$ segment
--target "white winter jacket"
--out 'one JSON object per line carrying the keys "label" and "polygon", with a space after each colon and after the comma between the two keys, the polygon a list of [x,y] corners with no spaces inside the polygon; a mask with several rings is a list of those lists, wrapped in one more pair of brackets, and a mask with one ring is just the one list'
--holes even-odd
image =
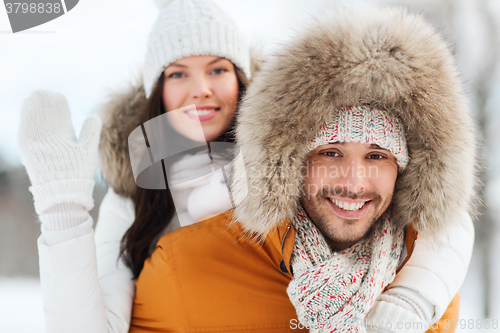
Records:
{"label": "white winter jacket", "polygon": [[93,332],[97,333],[112,332],[128,332],[135,287],[131,272],[118,257],[121,239],[134,220],[135,213],[132,201],[119,196],[110,188],[101,203],[95,234],[92,229],[92,218],[75,228],[59,232],[46,231],[42,226],[42,234],[38,240],[41,283],[47,333],[78,332]]}

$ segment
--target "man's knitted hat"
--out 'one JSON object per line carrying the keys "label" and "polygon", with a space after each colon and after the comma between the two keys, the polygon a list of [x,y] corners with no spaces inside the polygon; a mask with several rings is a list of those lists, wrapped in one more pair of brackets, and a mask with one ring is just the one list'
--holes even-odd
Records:
{"label": "man's knitted hat", "polygon": [[388,150],[395,156],[399,171],[402,172],[405,170],[409,160],[405,131],[398,118],[392,113],[383,111],[366,105],[360,106],[351,106],[348,108],[340,110],[333,120],[323,124],[318,132],[311,142],[308,147],[308,152],[322,145],[335,142],[357,142],[377,145],[384,149]]}
{"label": "man's knitted hat", "polygon": [[250,78],[250,62],[249,51],[238,31],[236,26],[229,16],[210,0],[154,0],[161,11],[150,33],[143,73],[143,80],[146,96],[149,97],[157,80],[163,71],[169,64],[185,57],[200,55],[209,55],[216,56],[230,60],[234,65],[241,69],[248,79]]}

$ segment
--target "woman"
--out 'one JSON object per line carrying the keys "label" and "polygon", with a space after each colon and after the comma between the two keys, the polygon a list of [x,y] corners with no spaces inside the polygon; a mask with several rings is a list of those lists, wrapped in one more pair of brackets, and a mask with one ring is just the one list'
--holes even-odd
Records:
{"label": "woman", "polygon": [[[40,270],[47,332],[128,332],[134,289],[134,280],[141,271],[144,261],[151,253],[157,240],[162,234],[200,219],[202,215],[218,213],[231,208],[227,196],[219,195],[226,187],[221,172],[212,172],[214,163],[227,164],[230,157],[209,150],[205,141],[233,141],[231,131],[237,104],[244,92],[250,73],[249,55],[230,18],[209,0],[175,0],[161,3],[162,9],[150,35],[143,75],[143,83],[123,94],[115,94],[102,113],[105,123],[101,139],[101,167],[110,188],[102,203],[94,238],[91,219],[88,212],[92,207],[93,177],[101,123],[97,116],[91,116],[84,125],[77,143],[72,129],[69,109],[63,95],[38,90],[24,103],[19,136],[19,148],[31,181],[36,210],[42,222],[42,234],[39,240]],[[182,153],[157,162],[165,166],[168,182],[163,191],[137,187],[130,164],[127,139],[132,130],[166,112],[172,113],[164,147],[185,149]],[[206,209],[197,204],[199,196],[213,199]],[[193,135],[195,127],[201,125],[203,137]],[[154,137],[166,133],[155,133],[148,137],[150,144]],[[197,148],[184,151],[197,142]],[[192,110],[191,104],[202,110]]]}

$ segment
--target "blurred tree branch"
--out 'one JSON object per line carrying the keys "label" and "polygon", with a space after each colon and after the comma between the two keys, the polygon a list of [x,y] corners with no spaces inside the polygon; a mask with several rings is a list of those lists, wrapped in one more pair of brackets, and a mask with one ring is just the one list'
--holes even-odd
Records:
{"label": "blurred tree branch", "polygon": [[494,221],[491,210],[487,204],[487,198],[485,198],[485,188],[488,184],[490,180],[490,169],[488,163],[492,143],[488,131],[488,126],[490,118],[490,114],[488,111],[488,103],[491,97],[499,64],[500,55],[499,44],[499,27],[494,13],[489,7],[490,1],[484,0],[478,2],[478,9],[486,28],[485,33],[486,42],[489,46],[488,51],[484,55],[482,68],[479,68],[479,74],[476,78],[475,87],[477,119],[480,142],[480,156],[482,167],[479,171],[479,177],[482,187],[479,193],[480,202],[484,204],[476,226],[477,235],[480,241],[482,252],[484,292],[484,302],[485,318],[491,317],[491,307],[496,297],[490,292],[493,288],[492,269],[492,264],[496,258],[493,249],[493,245],[495,233],[498,223]]}

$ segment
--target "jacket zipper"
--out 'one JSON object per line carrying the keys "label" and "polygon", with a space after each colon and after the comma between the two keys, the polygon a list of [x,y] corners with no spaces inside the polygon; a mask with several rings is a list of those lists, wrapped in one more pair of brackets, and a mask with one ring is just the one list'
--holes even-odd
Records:
{"label": "jacket zipper", "polygon": [[290,225],[288,225],[283,237],[281,243],[281,252],[283,256],[283,254],[284,242],[286,238],[288,232],[290,228]]}

